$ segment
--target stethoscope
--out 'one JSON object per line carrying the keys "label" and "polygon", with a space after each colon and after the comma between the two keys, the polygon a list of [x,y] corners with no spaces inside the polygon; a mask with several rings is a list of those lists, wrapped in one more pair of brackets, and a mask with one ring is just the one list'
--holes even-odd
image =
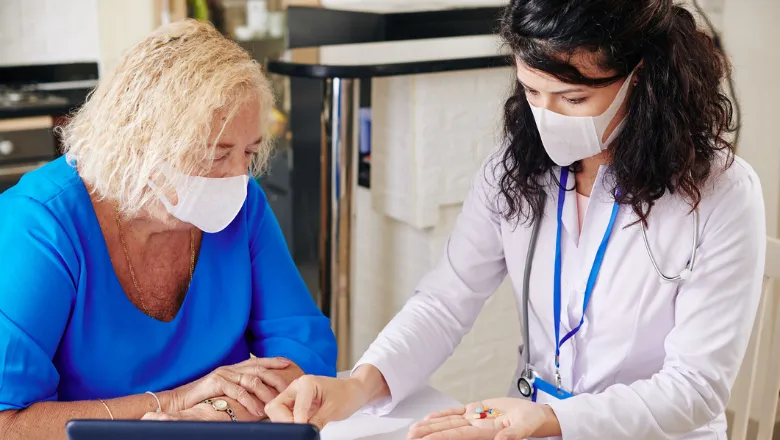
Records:
{"label": "stethoscope", "polygon": [[[524,368],[517,382],[517,389],[524,398],[531,398],[534,394],[534,383],[537,376],[530,362],[530,342],[528,312],[530,276],[535,250],[538,240],[538,235],[540,220],[533,221],[530,244],[527,253],[522,286],[522,303],[523,333],[523,352]],[[698,210],[693,209],[692,214],[694,228],[691,255],[687,265],[678,275],[670,277],[664,274],[659,267],[650,247],[645,224],[640,222],[643,241],[653,267],[663,282],[675,282],[689,279],[694,267],[699,239],[699,219]],[[557,386],[560,386],[560,378],[556,377]],[[544,202],[541,207],[544,208]]]}

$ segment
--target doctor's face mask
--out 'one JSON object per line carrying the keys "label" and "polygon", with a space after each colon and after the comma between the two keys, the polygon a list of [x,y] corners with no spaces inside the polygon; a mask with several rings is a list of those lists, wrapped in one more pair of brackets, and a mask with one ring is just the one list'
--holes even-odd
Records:
{"label": "doctor's face mask", "polygon": [[576,84],[568,84],[542,72],[532,70],[518,62],[517,77],[524,90],[545,150],[553,161],[560,166],[568,166],[575,162],[598,154],[607,148],[620,131],[626,112],[627,98],[634,75],[634,70],[626,78],[616,78],[609,84],[599,87],[593,87]]}

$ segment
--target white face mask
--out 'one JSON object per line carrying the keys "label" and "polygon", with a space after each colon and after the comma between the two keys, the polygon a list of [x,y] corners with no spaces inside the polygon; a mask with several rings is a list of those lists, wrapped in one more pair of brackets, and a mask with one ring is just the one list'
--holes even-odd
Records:
{"label": "white face mask", "polygon": [[560,166],[567,166],[575,162],[595,155],[606,149],[619,133],[624,121],[620,122],[606,141],[602,141],[606,129],[615,116],[625,100],[630,82],[633,75],[633,71],[626,79],[609,107],[603,114],[594,117],[590,116],[585,117],[567,116],[552,112],[546,109],[530,106],[545,149],[552,160]]}
{"label": "white face mask", "polygon": [[167,198],[151,181],[148,183],[171,215],[184,222],[190,223],[205,232],[210,233],[215,233],[223,230],[236,218],[244,203],[247,195],[248,174],[225,178],[210,178],[185,175],[167,164],[160,170],[170,181],[177,194],[178,202],[175,206]]}

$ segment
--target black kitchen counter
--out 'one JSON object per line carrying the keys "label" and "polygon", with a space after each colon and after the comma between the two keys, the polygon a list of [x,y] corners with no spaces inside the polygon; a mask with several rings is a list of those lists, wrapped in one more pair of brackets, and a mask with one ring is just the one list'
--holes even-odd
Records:
{"label": "black kitchen counter", "polygon": [[[419,74],[511,66],[511,57],[502,49],[497,37],[489,35],[463,37],[441,38],[395,42],[363,43],[325,46],[320,48],[319,63],[299,63],[282,60],[268,60],[267,65],[268,72],[287,76],[317,78],[364,78]],[[284,58],[296,59],[295,52],[309,48],[290,49]]]}
{"label": "black kitchen counter", "polygon": [[269,61],[267,68],[269,72],[290,76],[316,78],[361,78],[382,77],[444,72],[451,71],[489,68],[510,66],[511,59],[506,56],[489,56],[484,57],[401,63],[365,65],[331,65],[296,63],[279,61]]}

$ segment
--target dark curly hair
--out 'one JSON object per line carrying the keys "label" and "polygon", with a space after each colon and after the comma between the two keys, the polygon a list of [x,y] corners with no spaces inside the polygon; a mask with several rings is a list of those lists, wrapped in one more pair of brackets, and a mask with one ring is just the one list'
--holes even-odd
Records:
{"label": "dark curly hair", "polygon": [[[668,192],[680,192],[694,210],[702,198],[702,185],[710,176],[713,162],[720,150],[726,150],[726,167],[732,163],[734,148],[726,136],[737,129],[733,119],[733,105],[721,88],[722,80],[730,71],[730,65],[711,37],[698,29],[691,13],[667,0],[511,0],[500,18],[500,34],[518,61],[533,69],[545,72],[566,83],[599,87],[608,85],[628,76],[634,68],[642,63],[637,72],[638,82],[629,97],[626,120],[622,130],[608,148],[614,189],[620,188],[617,202],[631,206],[641,222],[646,222],[654,202]],[[504,106],[504,133],[507,147],[496,167],[503,216],[507,219],[534,222],[541,218],[546,195],[545,187],[551,180],[558,182],[553,163],[544,148],[522,86],[516,81],[514,92]],[[569,63],[576,50],[594,54],[600,70],[617,74],[601,80],[585,77]],[[573,173],[581,170],[580,163],[570,166]]]}

